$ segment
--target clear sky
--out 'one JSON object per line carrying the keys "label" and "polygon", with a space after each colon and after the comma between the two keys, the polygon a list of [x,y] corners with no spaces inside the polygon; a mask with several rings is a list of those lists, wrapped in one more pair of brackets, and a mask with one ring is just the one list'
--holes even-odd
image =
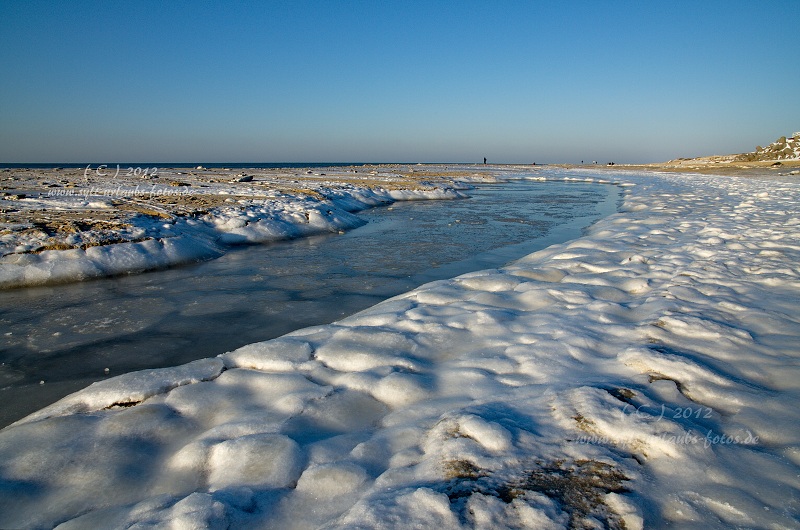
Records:
{"label": "clear sky", "polygon": [[749,151],[800,129],[800,67],[798,63],[800,1],[517,1],[288,1],[284,2],[68,1],[0,0],[0,162],[219,162],[340,161],[471,162],[487,157],[490,162],[640,162]]}

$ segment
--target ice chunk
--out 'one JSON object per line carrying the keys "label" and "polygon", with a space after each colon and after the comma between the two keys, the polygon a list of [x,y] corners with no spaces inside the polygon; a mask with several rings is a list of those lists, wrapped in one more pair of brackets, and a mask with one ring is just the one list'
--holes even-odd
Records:
{"label": "ice chunk", "polygon": [[227,440],[211,447],[209,459],[209,487],[213,490],[233,485],[256,486],[275,488],[281,488],[294,485],[299,477],[302,469],[303,455],[300,446],[289,437],[277,434],[257,434]]}
{"label": "ice chunk", "polygon": [[314,466],[305,470],[297,483],[297,491],[313,494],[317,498],[329,498],[351,493],[361,487],[368,478],[364,469],[351,463],[339,463]]}
{"label": "ice chunk", "polygon": [[304,341],[294,340],[287,338],[280,338],[269,341],[247,345],[232,352],[223,355],[222,359],[228,368],[238,367],[269,371],[291,371],[310,359],[313,351],[309,343]]}
{"label": "ice chunk", "polygon": [[180,386],[215,379],[224,369],[222,360],[215,358],[194,361],[184,365],[172,368],[144,370],[118,376],[95,383],[84,389],[62,399],[54,404],[24,418],[14,425],[42,420],[50,417],[101,410],[115,406],[129,406],[138,404],[155,395],[165,393]]}

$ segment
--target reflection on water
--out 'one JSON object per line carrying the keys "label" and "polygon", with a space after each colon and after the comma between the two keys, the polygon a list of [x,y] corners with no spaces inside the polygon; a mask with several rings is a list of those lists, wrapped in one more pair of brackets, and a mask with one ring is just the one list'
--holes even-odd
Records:
{"label": "reflection on water", "polygon": [[483,186],[468,193],[473,197],[465,200],[404,202],[360,213],[370,224],[342,235],[330,235],[239,249],[216,260],[168,270],[69,285],[0,292],[0,413],[1,427],[99,379],[133,370],[169,366],[222,353],[247,344],[272,338],[303,327],[331,322],[427,282],[485,268],[496,267],[551,244],[578,237],[586,226],[615,210],[619,195],[616,187],[584,183],[522,182]]}

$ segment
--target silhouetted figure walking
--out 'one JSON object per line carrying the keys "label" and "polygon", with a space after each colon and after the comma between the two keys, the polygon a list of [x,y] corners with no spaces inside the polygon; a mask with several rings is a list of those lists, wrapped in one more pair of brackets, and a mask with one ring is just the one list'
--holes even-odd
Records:
{"label": "silhouetted figure walking", "polygon": [[486,163],[487,165],[487,160],[485,156],[483,159],[484,166]]}

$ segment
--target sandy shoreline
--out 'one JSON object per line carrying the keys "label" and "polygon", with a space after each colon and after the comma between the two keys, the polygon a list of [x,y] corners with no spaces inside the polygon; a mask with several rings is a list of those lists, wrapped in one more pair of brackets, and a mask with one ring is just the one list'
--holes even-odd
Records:
{"label": "sandy shoreline", "polygon": [[[340,168],[252,169],[145,168],[157,170],[142,177],[127,175],[124,167],[119,174],[117,168],[21,169],[0,169],[0,224],[3,236],[29,229],[40,229],[50,237],[49,245],[63,244],[64,234],[88,229],[117,230],[128,225],[135,216],[140,215],[169,219],[204,215],[212,208],[229,205],[239,200],[270,199],[288,196],[321,198],[321,188],[343,189],[349,186],[367,188],[396,189],[429,189],[450,178],[464,176],[464,172],[451,172],[438,168],[416,172],[412,169],[388,166],[356,166]],[[59,201],[46,209],[34,199]],[[46,245],[33,251],[48,250]]]}
{"label": "sandy shoreline", "polygon": [[376,205],[402,200],[459,198],[458,190],[472,181],[491,181],[507,170],[465,166],[454,168],[441,165],[416,166],[383,165],[321,168],[242,169],[208,168],[136,168],[136,172],[111,167],[96,167],[61,169],[0,169],[0,288],[47,284],[154,269],[215,257],[232,245],[258,243],[350,229],[363,223],[351,213]]}
{"label": "sandy shoreline", "polygon": [[358,227],[362,223],[353,213],[375,205],[402,200],[459,198],[459,190],[475,182],[494,181],[521,172],[534,175],[551,168],[599,172],[651,172],[777,178],[790,181],[800,177],[800,159],[743,162],[732,155],[637,165],[515,165],[394,164],[307,168],[130,168],[110,166],[42,169],[0,168],[0,289],[79,281],[91,278],[147,271],[217,257],[232,245],[261,243],[325,232],[336,232]]}
{"label": "sandy shoreline", "polygon": [[731,156],[716,156],[696,159],[680,159],[667,162],[643,164],[616,164],[612,165],[588,164],[577,165],[557,164],[553,166],[571,169],[581,169],[622,171],[649,171],[660,172],[715,175],[723,176],[752,177],[800,176],[800,160],[778,160],[746,162],[729,160]]}

